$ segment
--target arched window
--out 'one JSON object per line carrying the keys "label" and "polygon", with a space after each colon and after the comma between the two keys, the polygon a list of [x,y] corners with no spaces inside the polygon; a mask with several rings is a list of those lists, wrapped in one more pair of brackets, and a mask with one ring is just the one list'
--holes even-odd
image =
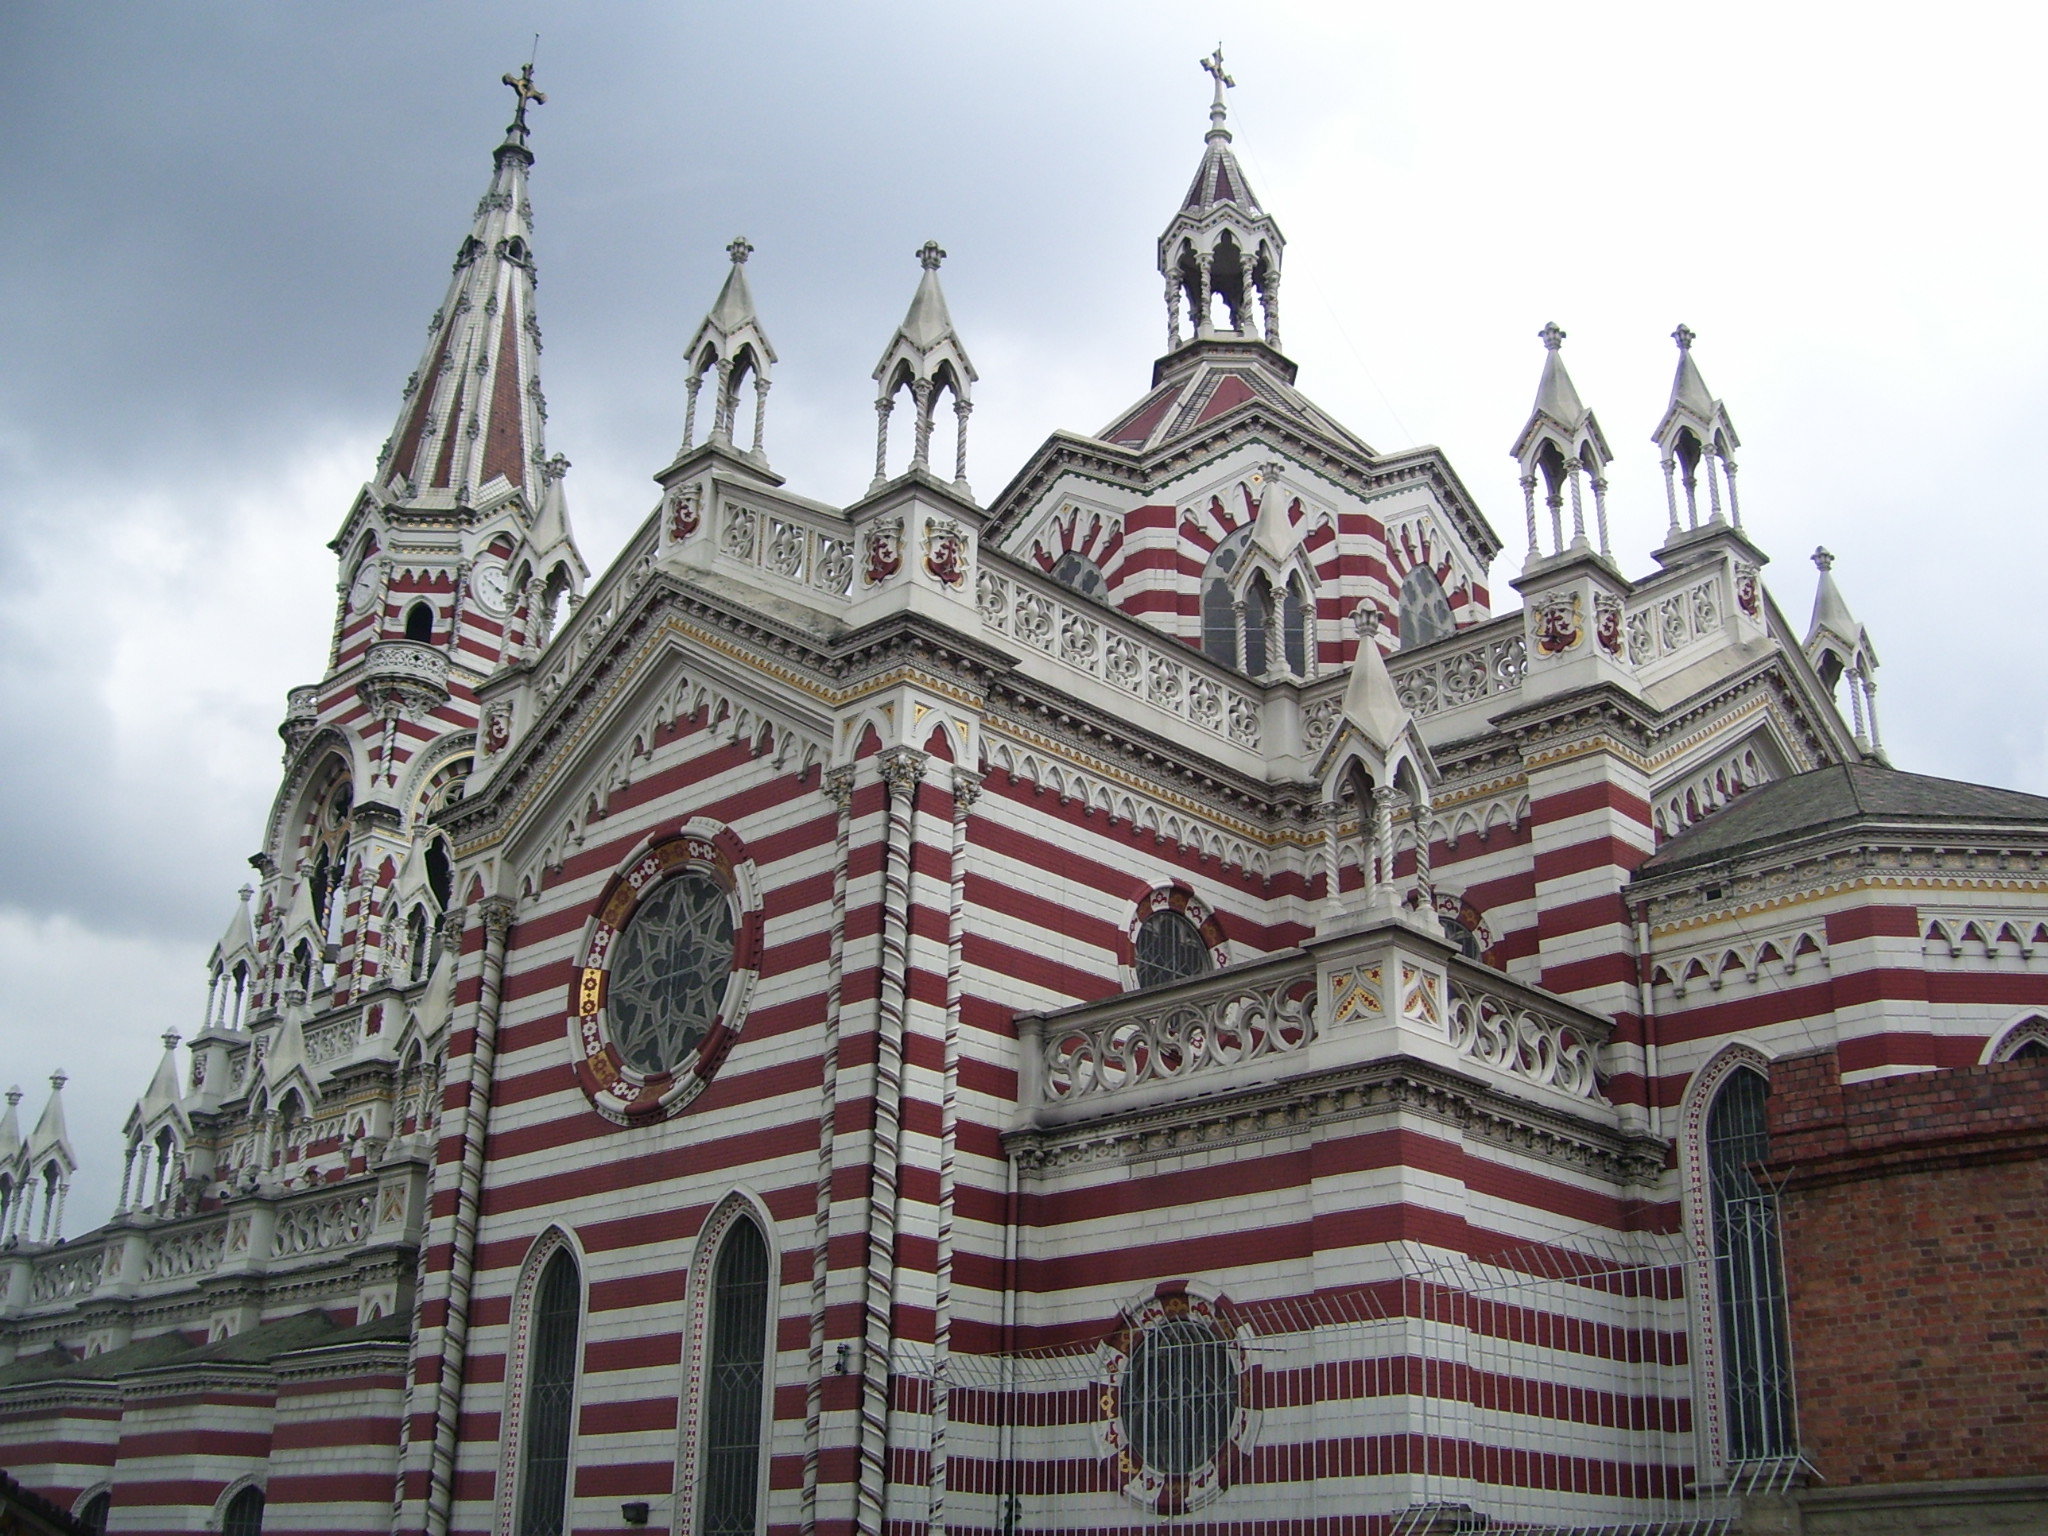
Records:
{"label": "arched window", "polygon": [[408,610],[405,622],[405,636],[408,640],[430,644],[433,640],[434,614],[432,606],[425,602],[417,602]]}
{"label": "arched window", "polygon": [[1797,1451],[1776,1196],[1756,1179],[1751,1166],[1768,1159],[1767,1082],[1761,1074],[1745,1068],[1732,1073],[1716,1097],[1707,1117],[1705,1152],[1722,1361],[1722,1401],[1727,1430],[1727,1457],[1731,1464],[1786,1458]]}
{"label": "arched window", "polygon": [[1249,523],[1225,538],[1212,552],[1204,571],[1201,592],[1203,627],[1202,650],[1213,659],[1235,668],[1238,663],[1235,600],[1228,578],[1243,556],[1253,531]]}
{"label": "arched window", "polygon": [[2048,1061],[2048,1041],[2038,1036],[2031,1036],[2013,1050],[2007,1059],[2013,1061]]}
{"label": "arched window", "polygon": [[1308,675],[1308,601],[1298,578],[1290,578],[1282,596],[1281,628],[1285,667],[1291,675],[1302,679]]}
{"label": "arched window", "polygon": [[428,968],[430,943],[427,916],[423,906],[415,905],[407,918],[407,933],[409,980],[415,984],[423,980]]}
{"label": "arched window", "polygon": [[1403,650],[1429,644],[1455,633],[1456,625],[1447,597],[1434,572],[1426,566],[1418,566],[1404,577],[1400,592],[1400,643]]}
{"label": "arched window", "polygon": [[261,1536],[266,1497],[259,1487],[250,1484],[236,1493],[226,1508],[222,1520],[222,1536]]}
{"label": "arched window", "polygon": [[531,1342],[526,1371],[524,1429],[520,1457],[518,1536],[560,1536],[565,1528],[581,1287],[576,1262],[565,1247],[548,1258],[532,1301]]}
{"label": "arched window", "polygon": [[1133,944],[1137,986],[1141,988],[1160,986],[1206,974],[1212,967],[1212,956],[1200,930],[1183,913],[1163,909],[1147,916],[1139,927]]}
{"label": "arched window", "polygon": [[104,1536],[111,1508],[111,1492],[102,1491],[90,1497],[78,1511],[76,1517],[79,1523],[96,1536]]}
{"label": "arched window", "polygon": [[453,893],[453,869],[452,860],[446,840],[437,835],[429,845],[425,859],[429,887],[442,911],[448,909]]}
{"label": "arched window", "polygon": [[704,1454],[700,1536],[756,1536],[764,1383],[768,1345],[769,1262],[766,1244],[753,1220],[736,1219],[720,1248],[713,1276],[709,1354],[705,1374]]}

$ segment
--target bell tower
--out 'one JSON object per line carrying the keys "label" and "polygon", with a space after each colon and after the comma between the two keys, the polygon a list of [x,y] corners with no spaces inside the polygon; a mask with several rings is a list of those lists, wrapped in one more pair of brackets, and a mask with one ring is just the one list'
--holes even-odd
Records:
{"label": "bell tower", "polygon": [[[1279,290],[1284,240],[1275,220],[1261,208],[1231,148],[1225,91],[1236,83],[1224,70],[1221,46],[1200,65],[1212,78],[1214,91],[1204,153],[1188,192],[1158,242],[1158,266],[1165,283],[1169,352],[1184,345],[1182,322],[1187,320],[1191,341],[1223,339],[1261,340],[1272,349],[1279,350]],[[1214,313],[1219,301],[1225,311],[1220,325]]]}

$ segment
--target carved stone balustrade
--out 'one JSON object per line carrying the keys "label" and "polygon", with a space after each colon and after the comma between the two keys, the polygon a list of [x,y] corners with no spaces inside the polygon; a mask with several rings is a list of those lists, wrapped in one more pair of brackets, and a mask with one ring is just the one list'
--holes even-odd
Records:
{"label": "carved stone balustrade", "polygon": [[448,659],[445,652],[426,644],[405,639],[375,643],[367,651],[357,686],[365,704],[380,715],[393,707],[411,714],[426,714],[448,701]]}
{"label": "carved stone balustrade", "polygon": [[1415,1060],[1476,1080],[1492,1091],[1615,1128],[1618,1113],[1602,1093],[1600,1054],[1613,1032],[1610,1021],[1459,955],[1450,944],[1404,919],[1382,919],[1319,936],[1302,948],[1257,963],[1060,1012],[1018,1018],[1023,1125],[1046,1129],[1164,1111],[1222,1094],[1265,1088],[1400,1058]]}

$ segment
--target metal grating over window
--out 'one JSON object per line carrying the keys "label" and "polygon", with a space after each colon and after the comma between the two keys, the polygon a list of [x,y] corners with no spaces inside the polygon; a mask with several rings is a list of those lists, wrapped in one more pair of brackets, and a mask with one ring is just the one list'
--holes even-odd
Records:
{"label": "metal grating over window", "polygon": [[1212,968],[1212,957],[1199,929],[1182,914],[1167,909],[1149,915],[1139,927],[1133,947],[1137,985],[1140,989],[1161,986],[1205,974]]}
{"label": "metal grating over window", "polygon": [[527,1368],[524,1439],[522,1448],[517,1536],[560,1536],[564,1530],[579,1321],[579,1277],[575,1261],[565,1248],[548,1259],[533,1300],[532,1343]]}
{"label": "metal grating over window", "polygon": [[252,1485],[241,1489],[229,1503],[223,1515],[222,1530],[223,1536],[261,1536],[266,1497],[260,1488]]}
{"label": "metal grating over window", "polygon": [[1767,1084],[1762,1075],[1745,1070],[1733,1073],[1716,1098],[1707,1120],[1706,1157],[1710,1193],[1728,1461],[1734,1464],[1791,1457],[1797,1449],[1776,1196],[1756,1179],[1750,1166],[1768,1159]]}
{"label": "metal grating over window", "polygon": [[706,1373],[704,1485],[700,1536],[755,1536],[761,1448],[761,1422],[768,1319],[768,1253],[762,1235],[751,1219],[738,1219],[722,1243],[712,1279],[710,1349]]}
{"label": "metal grating over window", "polygon": [[1122,1418],[1131,1449],[1138,1461],[1170,1476],[1183,1477],[1204,1467],[1225,1444],[1237,1406],[1238,1382],[1229,1349],[1210,1323],[1188,1319],[1163,1321],[1143,1332],[1133,1344],[1121,1389]]}

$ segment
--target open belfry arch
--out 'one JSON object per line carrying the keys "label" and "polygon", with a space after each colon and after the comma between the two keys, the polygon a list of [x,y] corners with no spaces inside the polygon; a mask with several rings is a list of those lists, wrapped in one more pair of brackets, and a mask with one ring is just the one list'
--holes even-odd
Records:
{"label": "open belfry arch", "polygon": [[[1734,429],[1679,327],[1679,369],[1654,438],[1670,494],[1660,509],[1610,493],[1611,448],[1547,324],[1535,405],[1480,489],[1525,535],[1500,602],[1502,537],[1441,450],[1370,445],[1303,394],[1278,325],[1284,239],[1236,160],[1220,47],[1196,175],[1157,242],[1169,344],[1128,406],[1096,432],[1053,431],[986,503],[967,477],[977,276],[925,242],[910,303],[874,368],[875,472],[851,505],[800,495],[771,466],[766,411],[777,355],[755,294],[800,277],[803,252],[702,251],[711,305],[669,373],[679,443],[626,546],[596,574],[578,550],[539,388],[529,69],[394,428],[335,538],[337,610],[325,672],[286,701],[284,771],[188,1041],[174,1036],[124,1124],[119,1209],[79,1213],[58,1080],[26,1134],[11,1090],[0,1127],[0,1442],[13,1475],[63,1501],[106,1500],[111,1530],[257,1529],[531,1536],[644,1524],[676,1532],[1364,1531],[1714,1529],[1804,1474],[1773,1247],[1767,1083],[1790,1055],[1824,1041],[1852,1079],[2031,1060],[2048,1006],[2048,800],[1892,771],[1875,726],[1875,648],[1822,560],[1810,629],[1795,632],[1762,582],[1771,490],[1737,504]],[[1663,533],[1648,573],[1622,569],[1628,529]]]}

